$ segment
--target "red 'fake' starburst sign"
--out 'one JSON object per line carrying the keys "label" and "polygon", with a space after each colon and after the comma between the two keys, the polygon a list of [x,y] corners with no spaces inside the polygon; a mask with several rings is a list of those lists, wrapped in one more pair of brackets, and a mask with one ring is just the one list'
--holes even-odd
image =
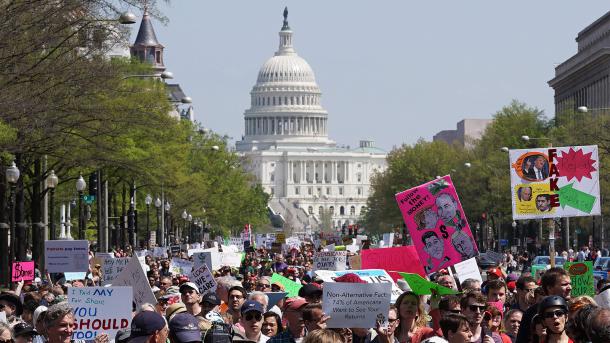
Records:
{"label": "red 'fake' starburst sign", "polygon": [[556,157],[557,161],[556,166],[561,177],[566,177],[568,182],[573,178],[575,178],[580,182],[583,177],[591,179],[592,178],[591,173],[597,170],[593,165],[595,161],[591,159],[592,152],[583,155],[582,149],[575,151],[571,147],[568,152],[562,151],[561,157]]}

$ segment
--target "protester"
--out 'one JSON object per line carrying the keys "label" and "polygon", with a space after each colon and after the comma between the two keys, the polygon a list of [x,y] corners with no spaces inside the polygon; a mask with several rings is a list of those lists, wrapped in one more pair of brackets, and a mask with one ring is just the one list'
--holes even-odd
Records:
{"label": "protester", "polygon": [[523,314],[522,310],[516,309],[512,309],[507,311],[504,317],[503,322],[503,326],[505,333],[510,339],[512,343],[515,343],[521,322]]}
{"label": "protester", "polygon": [[376,329],[377,336],[370,342],[375,343],[399,343],[399,341],[395,334],[396,334],[396,330],[399,325],[400,321],[398,317],[398,309],[394,306],[390,306],[388,317],[388,322],[387,327],[381,327],[382,323],[378,321]]}
{"label": "protester", "polygon": [[452,343],[470,343],[473,336],[468,320],[466,317],[460,314],[450,314],[441,319],[440,325],[443,332],[443,336],[447,342]]}
{"label": "protester", "polygon": [[1,322],[0,323],[0,342],[3,343],[11,343],[12,339],[12,330],[8,324]]}
{"label": "protester", "polygon": [[181,301],[185,304],[187,311],[191,314],[195,316],[201,316],[200,295],[199,289],[197,285],[191,282],[186,282],[180,286],[179,290],[181,295]]}
{"label": "protester", "polygon": [[17,295],[8,292],[4,292],[0,294],[0,309],[5,313],[8,324],[12,326],[22,321],[20,317],[23,312],[23,305],[20,299]]}
{"label": "protester", "polygon": [[201,342],[201,332],[199,326],[199,320],[194,316],[187,312],[175,314],[168,324],[169,336],[171,343],[188,343]]}
{"label": "protester", "polygon": [[587,335],[592,343],[601,343],[610,342],[610,309],[597,307],[599,308],[594,309],[589,317],[589,323],[587,327]]}
{"label": "protester", "polygon": [[513,309],[518,309],[523,312],[527,310],[531,305],[535,304],[534,292],[537,287],[534,279],[530,276],[521,276],[516,282],[516,294],[515,301],[511,307]]}
{"label": "protester", "polygon": [[338,333],[332,330],[321,329],[315,330],[308,334],[306,338],[301,343],[331,343],[342,342],[343,340],[342,336]]}
{"label": "protester", "polygon": [[245,300],[247,296],[247,292],[243,287],[239,286],[234,286],[229,289],[228,294],[228,300],[227,304],[228,304],[227,314],[230,315],[231,319],[234,324],[238,323],[241,316],[240,309]]}
{"label": "protester", "polygon": [[302,298],[297,298],[290,298],[286,300],[283,313],[287,323],[287,330],[278,334],[274,337],[269,339],[268,343],[276,343],[295,342],[301,339],[305,336],[305,328],[302,316],[302,308],[308,303]]}
{"label": "protester", "polygon": [[311,331],[319,329],[326,329],[326,321],[330,318],[325,315],[322,309],[322,305],[319,303],[309,303],[303,307],[302,314],[302,319],[304,323],[307,330]]}
{"label": "protester", "polygon": [[468,320],[470,327],[470,331],[473,333],[472,342],[480,342],[489,343],[493,342],[498,343],[502,342],[501,337],[496,333],[491,333],[487,327],[486,323],[483,323],[485,310],[487,310],[486,297],[479,292],[473,291],[466,294],[461,300],[460,304],[462,313]]}
{"label": "protester", "polygon": [[269,311],[263,315],[263,322],[262,326],[261,331],[264,335],[271,338],[275,336],[279,333],[283,332],[283,328],[281,318],[277,313]]}
{"label": "protester", "polygon": [[418,343],[425,339],[434,335],[433,329],[427,326],[427,319],[423,304],[419,296],[418,296],[412,292],[404,292],[396,300],[395,305],[398,311],[398,319],[400,320],[397,329],[397,337],[400,342],[408,341],[412,343]]}
{"label": "protester", "polygon": [[566,326],[568,310],[567,304],[563,297],[555,295],[546,297],[539,305],[538,315],[542,317],[542,323],[546,330],[546,334],[547,336],[545,342],[552,343],[560,342],[564,343],[570,341],[566,332]]}
{"label": "protester", "polygon": [[263,320],[263,315],[264,309],[262,305],[256,301],[248,300],[243,303],[241,310],[240,324],[243,331],[238,328],[235,329],[234,342],[244,341],[260,343],[265,343],[269,338],[261,332]]}
{"label": "protester", "polygon": [[49,307],[44,318],[44,322],[46,338],[49,343],[69,343],[72,337],[75,318],[74,317],[73,309],[65,302],[61,302]]}
{"label": "protester", "polygon": [[[131,333],[129,343],[165,343],[169,334],[169,328],[164,318],[156,312],[148,311],[138,313],[132,320],[131,327]],[[176,314],[172,319],[175,318]]]}

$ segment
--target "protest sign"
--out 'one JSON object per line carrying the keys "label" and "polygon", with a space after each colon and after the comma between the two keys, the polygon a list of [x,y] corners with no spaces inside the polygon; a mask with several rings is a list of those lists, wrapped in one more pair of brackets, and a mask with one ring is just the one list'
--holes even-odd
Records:
{"label": "protest sign", "polygon": [[88,240],[45,240],[45,267],[49,273],[74,272],[87,272],[89,267],[88,248]]}
{"label": "protest sign", "polygon": [[385,270],[377,269],[369,269],[367,270],[355,270],[337,271],[333,271],[319,270],[314,272],[316,276],[323,280],[325,284],[324,287],[326,287],[326,283],[332,283],[336,278],[344,275],[348,273],[353,273],[359,276],[360,278],[368,283],[387,283],[391,284],[391,298],[394,302],[403,292],[395,283],[392,278]]}
{"label": "protest sign", "polygon": [[223,266],[227,266],[237,268],[241,267],[241,263],[243,254],[235,252],[223,252],[218,254],[219,258],[218,265],[214,266],[215,259],[212,255],[212,261],[214,270],[218,269]]}
{"label": "protest sign", "polygon": [[286,243],[284,243],[288,246],[289,250],[295,249],[299,249],[301,245],[301,242],[299,238],[294,236],[285,239]]}
{"label": "protest sign", "polygon": [[127,257],[120,258],[105,258],[102,265],[103,281],[103,285],[112,284],[114,279],[122,272],[125,267],[129,262],[131,258]]}
{"label": "protest sign", "polygon": [[583,295],[594,296],[595,294],[595,289],[593,273],[593,261],[584,261],[582,262],[565,262],[563,267],[568,273],[570,277],[572,289],[571,296],[575,297]]}
{"label": "protest sign", "polygon": [[323,249],[323,251],[335,251],[335,244],[329,244],[331,245],[326,245]]}
{"label": "protest sign", "polygon": [[346,251],[323,251],[319,252],[316,252],[314,256],[313,266],[313,270],[326,270],[341,271],[346,269],[347,255]]}
{"label": "protest sign", "polygon": [[109,335],[109,340],[113,340],[118,330],[129,328],[132,316],[132,287],[69,287],[67,295],[67,301],[73,309],[75,318],[72,339],[75,340],[94,340],[96,336],[105,333]]}
{"label": "protest sign", "polygon": [[392,247],[394,240],[394,233],[384,233],[383,235],[383,239],[384,247]]}
{"label": "protest sign", "polygon": [[3,310],[1,313],[0,311],[0,323],[3,323],[8,324],[6,316],[6,314]]}
{"label": "protest sign", "polygon": [[416,249],[412,246],[402,246],[400,247],[370,249],[362,250],[361,255],[361,268],[366,269],[383,269],[387,271],[399,271],[403,272],[416,273],[425,277],[426,274],[419,259]]}
{"label": "protest sign", "polygon": [[[205,264],[208,268],[209,270],[213,270],[212,255],[213,254],[211,251],[207,251],[203,252],[198,252],[193,254],[193,268],[196,269],[200,267],[201,265]],[[214,253],[216,255],[219,253]]]}
{"label": "protest sign", "polygon": [[550,265],[545,265],[547,266],[541,265],[532,265],[531,270],[531,274],[533,278],[537,281],[539,280],[546,270],[550,268]]}
{"label": "protest sign", "polygon": [[286,238],[284,233],[276,233],[276,238],[275,242],[278,243],[285,244],[286,242]]}
{"label": "protest sign", "polygon": [[194,255],[196,253],[198,253],[206,251],[208,249],[202,248],[192,248],[187,250],[187,255],[190,257]]}
{"label": "protest sign", "polygon": [[285,298],[288,294],[287,292],[265,292],[265,293],[268,297],[269,301],[267,307],[268,308],[270,308],[277,304],[281,299]]}
{"label": "protest sign", "polygon": [[433,289],[438,294],[442,296],[445,295],[450,295],[457,294],[458,292],[450,288],[445,287],[438,284],[430,281],[417,274],[399,272],[411,289],[411,291],[418,295],[431,295]]}
{"label": "protest sign", "polygon": [[331,318],[327,322],[327,328],[366,328],[377,327],[377,321],[381,321],[382,326],[387,326],[387,318],[389,311],[391,292],[391,285],[384,283],[369,284],[353,283],[340,283],[333,282],[324,284],[322,302],[323,312]]}
{"label": "protest sign", "polygon": [[153,250],[153,255],[154,257],[163,258],[167,258],[168,256],[167,252],[167,248],[163,247],[154,247]]}
{"label": "protest sign", "polygon": [[85,280],[87,276],[87,272],[65,272],[64,275],[64,279],[67,281],[81,280]]}
{"label": "protest sign", "polygon": [[141,266],[137,256],[133,256],[126,267],[123,270],[113,281],[112,286],[131,286],[133,291],[133,300],[138,307],[145,303],[155,304],[157,301],[149,285],[148,279]]}
{"label": "protest sign", "polygon": [[12,282],[25,281],[30,281],[34,279],[35,266],[33,261],[25,261],[23,262],[13,262],[12,267]]}
{"label": "protest sign", "polygon": [[178,258],[173,258],[171,259],[170,268],[171,272],[176,275],[186,275],[190,274],[193,267],[193,262],[186,260]]}
{"label": "protest sign", "polygon": [[449,270],[450,274],[457,280],[456,284],[460,285],[464,280],[469,279],[473,279],[477,280],[482,283],[483,282],[481,274],[477,263],[476,258],[472,258],[465,261],[460,262],[450,267]]}
{"label": "protest sign", "polygon": [[426,274],[432,273],[478,255],[477,247],[451,178],[447,175],[417,187],[412,188],[397,194],[396,199],[403,216],[404,221],[410,233],[414,244]]}
{"label": "protest sign", "polygon": [[599,294],[597,294],[594,298],[594,299],[599,306],[608,309],[610,309],[610,286],[607,285],[601,289]]}
{"label": "protest sign", "polygon": [[217,284],[211,272],[205,263],[200,266],[192,271],[189,279],[197,285],[201,294],[212,293],[210,292],[215,292],[216,288],[217,288]]}
{"label": "protest sign", "polygon": [[272,277],[271,278],[271,283],[278,282],[283,285],[285,290],[288,294],[288,297],[294,297],[298,296],[298,293],[302,285],[291,280],[276,273],[273,273]]}
{"label": "protest sign", "polygon": [[355,255],[349,257],[349,263],[350,269],[362,269],[361,256],[362,255]]}
{"label": "protest sign", "polygon": [[590,146],[576,146],[510,150],[511,199],[512,199],[513,220],[600,215],[599,161],[597,145]]}
{"label": "protest sign", "polygon": [[179,254],[181,250],[181,246],[179,245],[173,245],[171,246],[170,247],[170,252],[172,255],[177,254]]}

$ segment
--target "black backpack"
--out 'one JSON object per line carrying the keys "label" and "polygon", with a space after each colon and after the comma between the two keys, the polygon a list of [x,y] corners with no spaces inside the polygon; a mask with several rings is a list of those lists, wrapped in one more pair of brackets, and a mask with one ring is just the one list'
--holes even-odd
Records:
{"label": "black backpack", "polygon": [[212,322],[211,328],[207,330],[204,334],[203,341],[205,343],[230,343],[234,340],[232,339],[233,335],[233,330],[231,325],[224,323]]}

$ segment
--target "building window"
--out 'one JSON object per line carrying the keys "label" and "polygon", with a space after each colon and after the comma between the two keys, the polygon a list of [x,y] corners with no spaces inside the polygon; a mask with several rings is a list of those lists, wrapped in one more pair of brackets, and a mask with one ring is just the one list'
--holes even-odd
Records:
{"label": "building window", "polygon": [[323,206],[320,206],[318,210],[318,214],[321,215],[323,214]]}
{"label": "building window", "polygon": [[330,214],[332,215],[336,214],[334,212],[334,206],[330,206],[329,209]]}
{"label": "building window", "polygon": [[275,163],[271,163],[270,165],[271,167],[275,167]]}
{"label": "building window", "polygon": [[345,215],[345,210],[344,206],[340,206],[339,213],[341,215]]}
{"label": "building window", "polygon": [[351,206],[350,209],[350,215],[354,216],[356,212],[356,210],[355,206]]}
{"label": "building window", "polygon": [[339,195],[343,195],[343,187],[339,187],[338,190]]}
{"label": "building window", "polygon": [[360,212],[360,214],[362,214],[366,212],[366,206],[362,206]]}
{"label": "building window", "polygon": [[274,180],[274,173],[270,173],[270,181],[273,182]]}
{"label": "building window", "polygon": [[358,195],[362,195],[363,191],[362,192],[362,187],[358,187],[357,190]]}
{"label": "building window", "polygon": [[313,215],[313,206],[309,206],[308,209],[308,213],[311,215]]}
{"label": "building window", "polygon": [[331,194],[331,189],[332,188],[328,187],[326,189],[326,194],[329,195]]}
{"label": "building window", "polygon": [[361,168],[361,164],[359,162],[357,165],[357,168]]}
{"label": "building window", "polygon": [[357,173],[357,182],[361,182],[362,180],[362,175],[361,173]]}
{"label": "building window", "polygon": [[155,55],[155,59],[157,64],[161,64],[161,53],[160,51],[156,51]]}
{"label": "building window", "polygon": [[295,194],[298,195],[300,194],[300,187],[295,187]]}
{"label": "building window", "polygon": [[313,193],[313,188],[312,187],[308,187],[308,195],[312,195]]}

